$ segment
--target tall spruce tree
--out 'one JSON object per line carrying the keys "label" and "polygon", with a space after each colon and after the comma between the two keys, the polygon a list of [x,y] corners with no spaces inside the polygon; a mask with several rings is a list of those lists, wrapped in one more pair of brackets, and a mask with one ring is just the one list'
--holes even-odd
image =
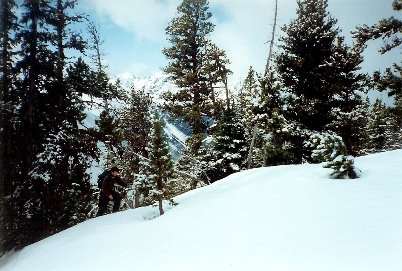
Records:
{"label": "tall spruce tree", "polygon": [[343,44],[343,38],[338,38],[333,57],[337,67],[333,67],[333,72],[328,79],[332,84],[332,89],[333,93],[331,99],[331,122],[325,128],[334,132],[340,136],[343,140],[348,154],[354,156],[358,154],[360,147],[362,134],[364,133],[362,124],[367,114],[364,110],[362,98],[360,93],[364,92],[367,79],[365,75],[359,73],[360,65],[363,61],[362,52],[362,48],[358,46],[351,48]]}
{"label": "tall spruce tree", "polygon": [[82,39],[68,30],[70,24],[77,22],[79,18],[71,13],[77,1],[24,1],[22,5],[21,28],[15,33],[20,43],[20,51],[16,68],[18,74],[16,84],[19,105],[16,117],[18,120],[14,126],[18,132],[14,138],[17,156],[21,162],[14,163],[19,169],[10,180],[13,184],[10,207],[15,215],[12,222],[8,225],[8,242],[6,249],[19,248],[36,241],[85,219],[85,211],[90,193],[89,177],[86,173],[91,158],[96,156],[95,143],[88,134],[80,125],[85,117],[80,90],[75,88],[73,81],[65,77],[67,58],[64,51],[72,49],[82,51],[84,46]]}
{"label": "tall spruce tree", "polygon": [[158,202],[158,205],[161,216],[164,212],[162,204],[162,200],[168,200],[173,203],[172,192],[170,185],[170,179],[173,175],[173,171],[174,167],[172,158],[169,152],[168,138],[163,129],[165,125],[158,112],[155,112],[150,140],[148,144],[148,149],[149,159],[142,159],[141,171],[138,175],[138,186],[141,186],[143,191],[143,203],[151,203]]}
{"label": "tall spruce tree", "polygon": [[360,102],[355,92],[361,88],[359,82],[361,78],[355,73],[361,61],[359,53],[350,51],[343,43],[343,38],[339,36],[339,30],[336,26],[336,20],[330,16],[327,10],[327,0],[308,0],[304,1],[298,1],[297,18],[282,28],[286,35],[281,38],[281,51],[276,60],[278,69],[283,85],[288,93],[287,102],[286,118],[295,127],[292,140],[294,147],[295,163],[301,163],[303,158],[309,156],[303,146],[304,141],[312,131],[325,131],[327,125],[331,123],[335,117],[332,113],[334,107],[339,106],[337,102],[338,97],[342,97],[340,103],[343,107],[350,102],[347,106],[351,108]]}
{"label": "tall spruce tree", "polygon": [[238,113],[231,109],[224,111],[224,116],[219,120],[214,128],[211,145],[205,148],[203,151],[202,161],[203,169],[206,175],[201,175],[204,179],[207,175],[210,179],[205,181],[214,182],[240,170],[245,168],[245,164],[248,148],[245,136],[245,131],[244,126]]}
{"label": "tall spruce tree", "polygon": [[23,1],[22,7],[24,11],[21,16],[21,29],[15,34],[20,43],[20,51],[17,64],[17,69],[21,76],[17,86],[20,105],[16,116],[20,121],[16,123],[17,135],[15,139],[21,161],[20,166],[20,173],[13,176],[14,183],[13,192],[13,207],[16,211],[13,224],[10,228],[13,245],[18,248],[39,240],[44,237],[47,228],[44,204],[46,195],[46,177],[33,174],[33,169],[37,167],[39,161],[36,157],[45,150],[47,134],[51,126],[48,125],[52,117],[46,109],[50,102],[49,90],[55,79],[55,71],[54,66],[48,63],[56,63],[55,55],[48,46],[53,37],[48,28],[50,19],[50,1]]}
{"label": "tall spruce tree", "polygon": [[[124,179],[130,183],[133,183],[135,179],[135,175],[140,172],[140,163],[141,159],[148,158],[148,151],[147,146],[150,140],[152,124],[151,112],[152,102],[152,96],[143,89],[137,89],[133,84],[128,99],[128,103],[121,113],[121,127],[123,131],[123,136],[126,143],[123,147],[123,152],[120,164],[123,169],[122,171],[129,173]],[[134,204],[135,207],[140,207],[140,202],[139,197],[142,192],[141,187],[134,187],[134,195],[128,195],[129,197],[133,196]]]}
{"label": "tall spruce tree", "polygon": [[245,109],[244,117],[246,121],[248,134],[250,137],[249,141],[253,142],[253,148],[250,148],[248,166],[257,166],[276,165],[285,163],[290,159],[284,159],[285,153],[285,149],[283,145],[285,141],[285,134],[283,130],[285,124],[282,111],[283,103],[280,93],[280,87],[278,79],[274,72],[269,69],[268,73],[264,76],[256,74],[251,69],[243,85],[244,90],[242,94],[243,98],[246,103],[243,102],[244,109],[240,108],[240,112]]}
{"label": "tall spruce tree", "polygon": [[16,55],[16,49],[17,41],[14,34],[19,28],[17,17],[14,13],[14,9],[16,5],[14,0],[6,0],[0,2],[0,92],[0,232],[0,255],[4,251],[9,249],[12,242],[10,236],[16,209],[12,208],[14,199],[11,195],[14,189],[15,181],[13,177],[19,170],[17,161],[20,159],[16,146],[13,142],[15,138],[16,131],[14,128],[17,121],[15,108],[18,101],[15,86],[15,74],[13,70],[15,67],[15,61],[13,57]]}
{"label": "tall spruce tree", "polygon": [[[171,46],[163,49],[163,52],[169,60],[168,65],[164,68],[165,72],[169,74],[179,88],[178,93],[169,93],[165,96],[166,102],[165,108],[176,117],[181,118],[183,121],[188,122],[192,129],[192,136],[188,142],[193,152],[197,152],[201,146],[201,142],[207,127],[203,121],[203,116],[211,116],[211,85],[208,80],[215,81],[215,71],[211,70],[212,65],[207,66],[208,60],[211,56],[208,52],[219,52],[210,47],[212,44],[209,39],[209,34],[213,32],[214,26],[210,20],[213,15],[208,10],[208,0],[184,0],[177,8],[177,17],[173,18],[166,31]],[[222,55],[220,51],[218,55]]]}
{"label": "tall spruce tree", "polygon": [[392,139],[393,119],[390,113],[390,111],[380,99],[376,99],[370,112],[367,127],[369,147],[369,152],[372,153],[390,150],[391,140]]}
{"label": "tall spruce tree", "polygon": [[104,143],[106,148],[106,163],[105,167],[110,166],[114,164],[113,160],[118,159],[121,155],[122,132],[119,128],[120,122],[116,112],[108,105],[112,99],[122,99],[123,97],[122,89],[119,80],[113,82],[109,77],[105,70],[106,66],[102,63],[104,54],[101,47],[104,42],[101,36],[99,28],[93,22],[89,22],[88,27],[88,31],[90,38],[89,48],[92,52],[91,58],[96,67],[95,71],[91,72],[91,79],[92,85],[88,94],[91,98],[91,102],[93,102],[93,97],[100,98],[104,101],[102,105],[103,110],[100,114],[100,119],[95,121],[99,129],[98,139]]}
{"label": "tall spruce tree", "polygon": [[[47,174],[46,187],[46,200],[44,204],[47,214],[47,224],[46,234],[52,234],[84,220],[86,212],[90,203],[89,198],[91,194],[89,176],[86,172],[90,165],[90,160],[94,157],[93,152],[95,141],[88,138],[88,134],[77,125],[82,124],[85,117],[83,104],[81,100],[81,95],[65,77],[67,59],[65,51],[74,49],[82,53],[86,45],[81,36],[72,32],[68,26],[81,21],[82,17],[73,13],[77,1],[58,0],[49,7],[49,26],[53,27],[52,42],[55,48],[55,64],[54,68],[55,78],[48,90],[49,102],[47,109],[53,117],[50,122],[44,151],[38,155],[41,161],[47,161],[37,167],[37,174]],[[79,199],[87,199],[83,202]]]}
{"label": "tall spruce tree", "polygon": [[[208,80],[210,87],[211,96],[212,104],[212,112],[211,116],[215,119],[219,119],[222,114],[222,104],[219,99],[219,96],[216,89],[223,87],[225,91],[225,106],[227,111],[230,107],[230,97],[228,83],[228,76],[232,73],[227,67],[230,63],[225,52],[212,43],[207,46],[205,63],[204,67],[204,71],[208,76]],[[223,86],[219,86],[220,83]]]}

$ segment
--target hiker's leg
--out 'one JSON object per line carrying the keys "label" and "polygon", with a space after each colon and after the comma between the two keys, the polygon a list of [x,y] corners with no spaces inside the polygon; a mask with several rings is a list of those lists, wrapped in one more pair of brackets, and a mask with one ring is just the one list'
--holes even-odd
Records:
{"label": "hiker's leg", "polygon": [[109,200],[103,192],[100,192],[99,203],[98,207],[98,211],[97,216],[101,216],[105,214]]}
{"label": "hiker's leg", "polygon": [[120,207],[121,199],[122,201],[122,196],[118,193],[114,191],[113,190],[112,194],[114,202],[113,211],[114,212],[118,212]]}

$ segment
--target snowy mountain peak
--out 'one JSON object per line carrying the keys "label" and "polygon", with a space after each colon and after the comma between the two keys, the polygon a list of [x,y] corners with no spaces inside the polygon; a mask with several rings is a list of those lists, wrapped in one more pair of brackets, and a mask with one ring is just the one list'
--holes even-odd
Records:
{"label": "snowy mountain peak", "polygon": [[170,90],[178,88],[172,83],[167,74],[160,72],[156,73],[149,77],[137,77],[127,73],[121,75],[117,77],[120,81],[123,88],[127,90],[134,86],[137,89],[143,89],[147,92],[155,96],[159,96],[163,92]]}

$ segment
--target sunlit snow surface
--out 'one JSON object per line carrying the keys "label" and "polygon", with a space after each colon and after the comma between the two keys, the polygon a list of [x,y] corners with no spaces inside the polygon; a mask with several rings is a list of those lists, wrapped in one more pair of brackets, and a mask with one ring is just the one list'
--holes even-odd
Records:
{"label": "sunlit snow surface", "polygon": [[10,253],[0,260],[0,270],[30,271],[119,270],[266,270],[281,271],[285,270],[366,271],[373,270],[402,271],[402,150],[356,158],[356,165],[362,172],[362,178],[355,180],[334,180],[329,178],[330,171],[319,165],[282,166],[249,170],[232,175],[207,187],[192,191],[176,198],[178,205],[174,207],[165,207],[166,213],[159,218],[157,207],[147,207],[123,212],[92,219],[30,246],[17,253]]}

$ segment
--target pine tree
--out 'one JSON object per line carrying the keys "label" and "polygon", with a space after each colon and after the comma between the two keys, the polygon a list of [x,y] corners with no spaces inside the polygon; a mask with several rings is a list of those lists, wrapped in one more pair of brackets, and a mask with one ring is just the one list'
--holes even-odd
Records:
{"label": "pine tree", "polygon": [[14,127],[17,122],[16,115],[17,102],[15,85],[16,81],[14,72],[15,64],[14,56],[16,55],[16,49],[17,41],[14,34],[19,28],[16,15],[14,13],[14,8],[16,5],[14,0],[6,0],[0,2],[0,57],[1,55],[0,64],[0,231],[2,232],[0,240],[0,254],[12,248],[12,233],[13,221],[15,216],[14,199],[11,195],[15,187],[15,179],[12,177],[19,171],[18,162],[20,158],[15,144],[13,143],[17,133]]}
{"label": "pine tree", "polygon": [[[399,63],[394,63],[389,69],[388,67],[382,75],[379,71],[373,73],[372,80],[376,88],[380,91],[387,91],[389,96],[394,98],[394,106],[391,110],[393,114],[394,122],[393,133],[391,136],[393,142],[394,148],[398,148],[401,144],[402,118],[402,69]],[[370,40],[383,39],[383,46],[378,50],[382,55],[392,50],[399,48],[402,43],[402,21],[397,17],[393,17],[383,19],[376,24],[371,26],[364,25],[358,26],[356,31],[353,33],[359,45],[363,47]],[[401,0],[394,0],[392,4],[393,11],[401,12],[402,8],[402,4]]]}
{"label": "pine tree", "polygon": [[[303,158],[309,156],[303,146],[303,141],[307,139],[310,131],[324,131],[327,125],[331,123],[335,116],[331,113],[334,107],[349,107],[349,113],[354,105],[360,103],[356,91],[361,90],[361,76],[357,74],[358,66],[362,60],[358,48],[354,51],[346,47],[343,42],[343,38],[339,36],[339,30],[336,26],[336,20],[330,16],[327,10],[327,0],[308,0],[298,3],[297,18],[282,28],[286,35],[281,38],[281,47],[283,51],[279,54],[276,60],[280,77],[287,92],[287,108],[285,116],[289,123],[293,123],[296,130],[292,142],[295,148],[294,153],[297,163],[301,163]],[[342,98],[338,101],[338,97]]]}
{"label": "pine tree", "polygon": [[230,99],[228,83],[228,75],[233,74],[227,67],[230,63],[224,51],[220,49],[214,44],[210,42],[207,47],[206,52],[205,63],[203,72],[208,75],[208,81],[210,85],[211,98],[212,102],[212,112],[211,116],[215,119],[219,119],[222,114],[223,109],[222,103],[219,101],[217,92],[214,90],[220,88],[219,84],[223,85],[225,92],[226,111],[230,106]]}
{"label": "pine tree", "polygon": [[242,98],[240,102],[239,106],[246,123],[247,135],[249,135],[248,141],[254,143],[252,148],[249,151],[249,167],[254,166],[262,166],[286,164],[292,161],[290,153],[287,149],[288,134],[285,128],[286,124],[286,120],[283,115],[283,99],[281,93],[280,83],[275,73],[270,68],[265,76],[256,74],[251,68],[249,74],[244,82],[243,87],[244,91],[240,94]]}
{"label": "pine tree", "polygon": [[353,156],[347,155],[346,145],[343,142],[342,138],[334,133],[329,133],[326,132],[322,133],[316,133],[311,135],[310,139],[306,143],[307,146],[313,148],[312,157],[314,159],[318,162],[325,162],[323,166],[325,168],[329,168],[333,170],[330,174],[331,177],[335,179],[343,179],[348,178],[352,179],[359,178],[360,174],[359,170],[355,168],[354,164],[354,160]]}
{"label": "pine tree", "polygon": [[[376,24],[371,26],[363,25],[357,27],[357,31],[354,32],[354,36],[357,40],[359,44],[364,45],[367,41],[376,39],[381,38],[384,40],[384,43],[380,50],[380,53],[383,54],[393,49],[393,48],[397,48],[402,44],[402,40],[400,36],[402,32],[402,21],[399,19],[392,16],[391,18],[383,19]],[[401,0],[394,0],[392,4],[393,11],[402,11],[402,4]]]}
{"label": "pine tree", "polygon": [[55,79],[55,71],[54,66],[48,63],[56,63],[56,57],[47,45],[53,38],[51,33],[45,29],[50,20],[50,1],[23,1],[24,12],[21,16],[21,28],[16,34],[16,38],[21,42],[18,60],[16,67],[19,74],[20,74],[17,87],[17,94],[20,105],[17,112],[18,121],[15,126],[17,133],[15,139],[18,156],[21,160],[19,164],[19,173],[13,176],[14,183],[13,192],[13,205],[16,215],[10,228],[13,244],[17,249],[25,245],[39,240],[45,236],[47,226],[45,209],[43,205],[46,195],[46,178],[32,173],[33,169],[38,165],[37,155],[43,151],[46,141],[46,136],[50,127],[49,122],[52,118],[47,110],[50,101],[49,90]]}
{"label": "pine tree", "polygon": [[[128,173],[125,180],[130,183],[134,183],[135,175],[140,173],[140,163],[141,159],[148,158],[147,146],[150,140],[150,137],[152,125],[151,113],[152,101],[152,97],[142,89],[136,89],[134,85],[131,88],[131,92],[128,98],[128,103],[121,113],[121,126],[123,133],[124,140],[126,143],[123,147],[123,152],[120,164],[123,169],[122,172],[126,172]],[[140,207],[139,197],[141,191],[137,191],[137,188],[135,187],[134,195],[129,195],[129,197],[134,196],[135,207]]]}
{"label": "pine tree", "polygon": [[123,138],[123,132],[120,125],[120,120],[116,113],[112,111],[108,110],[104,110],[100,113],[99,120],[95,120],[95,124],[97,125],[98,129],[98,133],[97,137],[99,141],[103,142],[105,146],[106,156],[106,161],[111,161],[116,158],[120,156],[121,152],[121,145]]}
{"label": "pine tree", "polygon": [[369,152],[372,153],[390,150],[390,142],[392,137],[393,121],[390,111],[386,108],[385,104],[379,99],[377,99],[374,104],[370,112],[369,119],[367,126],[367,130],[369,138]]}
{"label": "pine tree", "polygon": [[258,104],[258,98],[260,93],[259,84],[258,80],[257,75],[253,68],[250,66],[247,76],[244,81],[238,97],[239,110],[243,116],[246,116],[247,120],[247,126],[246,128],[249,134],[252,134],[252,131],[254,124],[252,121],[252,114],[248,114],[247,110]]}
{"label": "pine tree", "polygon": [[151,134],[151,138],[148,145],[148,149],[149,159],[143,160],[142,163],[142,174],[138,175],[140,176],[138,185],[143,187],[144,200],[142,201],[150,203],[158,202],[159,210],[162,216],[164,212],[162,202],[165,199],[173,203],[172,195],[170,179],[173,175],[173,171],[174,167],[172,158],[169,152],[168,140],[167,136],[163,130],[164,124],[157,111],[154,116],[154,120]]}
{"label": "pine tree", "polygon": [[[197,153],[201,145],[202,139],[207,127],[203,121],[203,116],[211,116],[211,82],[208,80],[216,81],[217,76],[216,71],[211,70],[211,66],[207,59],[212,57],[210,52],[215,52],[219,56],[223,56],[222,51],[215,50],[211,47],[212,43],[208,39],[209,34],[213,32],[214,26],[210,21],[212,15],[208,10],[208,0],[184,0],[177,8],[178,13],[177,17],[173,18],[166,31],[171,47],[164,48],[163,52],[170,61],[164,70],[170,75],[174,82],[179,88],[178,93],[169,93],[165,95],[166,104],[165,109],[175,117],[179,118],[188,123],[192,129],[192,136],[188,143],[193,152]],[[227,69],[219,69],[223,73],[218,76],[227,75]]]}
{"label": "pine tree", "polygon": [[79,36],[67,30],[71,23],[77,23],[78,17],[69,13],[74,9],[75,1],[24,1],[22,8],[21,27],[16,33],[21,48],[16,67],[18,74],[16,84],[19,105],[17,115],[15,143],[17,156],[21,162],[14,163],[19,169],[12,178],[13,185],[10,208],[16,213],[12,222],[8,226],[9,236],[13,247],[20,248],[73,225],[85,219],[91,191],[87,170],[90,164],[90,159],[96,157],[96,146],[92,135],[81,127],[85,117],[80,89],[76,89],[74,81],[65,77],[67,58],[64,52],[67,48],[82,51],[84,44]]}
{"label": "pine tree", "polygon": [[246,141],[244,127],[238,114],[237,114],[231,109],[225,111],[223,118],[217,122],[215,129],[213,133],[211,145],[203,150],[204,154],[201,159],[204,170],[212,182],[221,179],[245,168],[245,162],[248,150],[248,145]]}

